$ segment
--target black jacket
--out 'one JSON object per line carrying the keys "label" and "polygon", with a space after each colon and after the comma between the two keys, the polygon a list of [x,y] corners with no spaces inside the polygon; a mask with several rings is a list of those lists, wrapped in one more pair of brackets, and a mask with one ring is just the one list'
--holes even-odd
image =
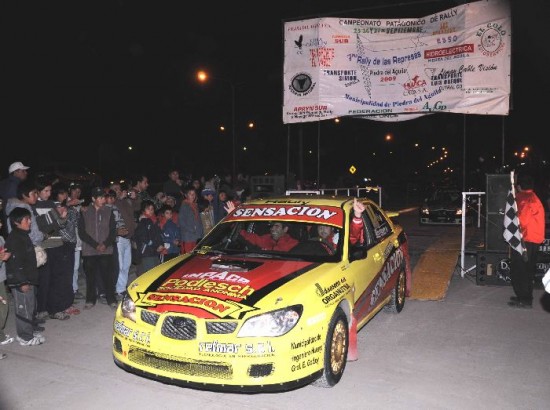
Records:
{"label": "black jacket", "polygon": [[35,251],[34,246],[29,236],[29,232],[15,226],[6,239],[5,248],[11,253],[11,257],[6,262],[7,283],[9,287],[17,287],[28,284],[38,285],[39,281],[39,276]]}
{"label": "black jacket", "polygon": [[134,233],[133,239],[135,242],[140,255],[144,257],[160,256],[157,250],[164,242],[163,236],[160,227],[147,217],[141,217]]}

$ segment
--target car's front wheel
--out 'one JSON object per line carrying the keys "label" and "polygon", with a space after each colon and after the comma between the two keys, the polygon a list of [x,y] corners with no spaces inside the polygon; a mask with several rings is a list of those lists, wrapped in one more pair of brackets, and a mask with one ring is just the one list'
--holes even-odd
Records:
{"label": "car's front wheel", "polygon": [[405,270],[406,269],[402,268],[399,273],[396,285],[392,291],[390,300],[386,306],[383,307],[385,311],[393,313],[397,313],[401,312],[403,308],[405,303],[406,287],[406,279]]}
{"label": "car's front wheel", "polygon": [[325,341],[324,364],[323,375],[312,384],[322,387],[331,387],[337,384],[340,380],[344,372],[347,360],[347,356],[349,344],[349,331],[347,318],[341,308],[338,307],[335,311],[329,325]]}

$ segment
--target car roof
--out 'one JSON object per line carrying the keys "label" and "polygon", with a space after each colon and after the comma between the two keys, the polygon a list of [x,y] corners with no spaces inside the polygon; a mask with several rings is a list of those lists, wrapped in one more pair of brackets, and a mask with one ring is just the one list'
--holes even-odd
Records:
{"label": "car roof", "polygon": [[[283,204],[304,203],[328,206],[339,207],[346,210],[352,207],[354,197],[342,196],[320,195],[293,195],[289,196],[278,196],[274,197],[258,198],[246,201],[245,205],[276,204]],[[376,204],[370,198],[358,198],[361,202]]]}
{"label": "car roof", "polygon": [[[320,195],[293,195],[289,196],[277,196],[253,199],[242,204],[245,206],[254,205],[284,205],[301,204],[325,206],[337,207],[342,209],[347,214],[352,210],[354,197],[350,196]],[[383,210],[376,202],[367,197],[357,198],[365,204],[370,204]]]}

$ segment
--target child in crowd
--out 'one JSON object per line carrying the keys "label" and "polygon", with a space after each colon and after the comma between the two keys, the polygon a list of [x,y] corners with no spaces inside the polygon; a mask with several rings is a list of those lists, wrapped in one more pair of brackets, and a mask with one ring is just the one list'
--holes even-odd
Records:
{"label": "child in crowd", "polygon": [[202,200],[199,205],[200,211],[201,221],[203,225],[203,231],[204,235],[210,232],[215,225],[214,218],[214,199],[216,195],[216,191],[211,188],[206,188],[201,191]]}
{"label": "child in crowd", "polygon": [[[4,332],[9,310],[8,299],[5,285],[6,277],[6,266],[5,262],[10,258],[11,254],[4,246],[5,242],[4,238],[0,235],[0,345],[6,345],[13,342],[14,338]],[[4,359],[8,355],[0,352],[0,359]],[[2,222],[0,219],[0,231],[2,227]]]}
{"label": "child in crowd", "polygon": [[140,255],[141,260],[137,267],[136,275],[139,276],[145,272],[157,266],[160,262],[160,255],[164,250],[164,242],[162,232],[156,221],[154,201],[149,200],[144,200],[141,204],[139,221],[136,228],[133,238],[137,246],[137,250]]}
{"label": "child in crowd", "polygon": [[180,254],[181,234],[180,227],[173,221],[173,210],[169,205],[165,205],[159,210],[158,217],[158,224],[161,229],[164,240],[165,251],[161,255],[162,261],[166,261],[176,257]]}
{"label": "child in crowd", "polygon": [[12,228],[7,238],[5,246],[12,253],[6,264],[7,283],[11,290],[14,298],[15,314],[15,320],[18,342],[23,346],[32,346],[41,344],[45,342],[45,337],[41,334],[34,331],[33,320],[33,314],[36,308],[36,287],[39,281],[39,277],[35,249],[29,235],[31,228],[31,211],[25,208],[16,207],[9,213],[9,222]]}

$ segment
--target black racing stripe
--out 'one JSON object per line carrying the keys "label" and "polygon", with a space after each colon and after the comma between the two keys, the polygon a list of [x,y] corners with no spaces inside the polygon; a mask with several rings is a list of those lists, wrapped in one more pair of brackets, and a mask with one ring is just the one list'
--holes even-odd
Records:
{"label": "black racing stripe", "polygon": [[256,291],[250,296],[240,302],[241,304],[252,307],[260,300],[283,285],[296,278],[302,275],[319,266],[321,263],[312,263],[306,267],[296,271],[291,274],[285,276]]}
{"label": "black racing stripe", "polygon": [[170,276],[177,270],[197,256],[191,256],[180,262],[176,264],[172,267],[168,269],[162,274],[154,281],[150,285],[144,292],[145,293],[157,291],[159,286]]}

